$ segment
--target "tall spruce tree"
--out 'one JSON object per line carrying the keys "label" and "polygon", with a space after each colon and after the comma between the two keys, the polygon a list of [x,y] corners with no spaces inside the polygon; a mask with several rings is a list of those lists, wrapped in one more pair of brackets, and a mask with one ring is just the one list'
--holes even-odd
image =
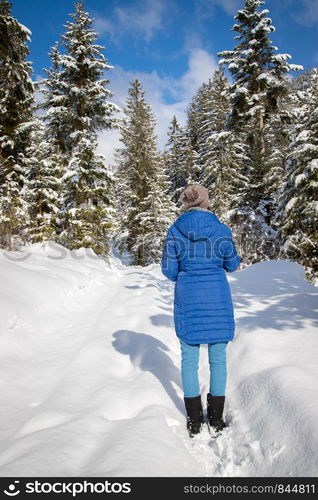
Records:
{"label": "tall spruce tree", "polygon": [[[284,208],[281,232],[284,243],[284,250],[283,255],[302,264],[306,270],[306,277],[310,282],[318,278],[318,233],[317,229],[318,195],[318,68],[310,74],[310,87],[305,90],[302,95],[298,96],[300,107],[296,116],[298,120],[295,128],[297,132],[290,147],[287,165],[287,178],[281,198]],[[306,97],[304,105],[304,92]]]}
{"label": "tall spruce tree", "polygon": [[[215,158],[215,146],[216,134],[220,133],[224,131],[225,123],[229,110],[229,92],[228,90],[229,84],[222,68],[215,70],[212,78],[209,79],[208,83],[205,87],[204,95],[198,129],[199,138],[198,142],[199,146],[202,165],[202,176],[207,182],[211,181],[209,172],[211,164]],[[210,137],[213,133],[213,138]]]}
{"label": "tall spruce tree", "polygon": [[66,23],[66,33],[62,36],[61,47],[65,53],[61,53],[56,45],[51,49],[52,68],[47,71],[48,78],[42,82],[45,99],[41,106],[47,111],[46,121],[53,141],[58,145],[64,169],[62,180],[63,199],[65,204],[60,215],[61,224],[60,242],[70,248],[91,247],[98,253],[106,253],[109,248],[112,231],[115,227],[112,191],[112,174],[101,155],[97,154],[97,134],[99,130],[115,128],[119,122],[113,115],[120,108],[108,100],[113,95],[108,88],[109,80],[103,77],[104,71],[112,68],[102,54],[103,46],[95,44],[98,35],[92,28],[92,20],[84,8],[84,2],[77,2],[75,8],[75,13],[70,15],[74,20]]}
{"label": "tall spruce tree", "polygon": [[192,182],[195,160],[195,156],[191,146],[188,134],[179,124],[175,116],[173,116],[168,133],[168,139],[164,155],[165,168],[169,182],[169,188],[168,192],[171,196],[172,201],[177,204],[180,195],[187,185],[187,184]]}
{"label": "tall spruce tree", "polygon": [[[234,38],[240,42],[233,50],[220,52],[220,63],[227,65],[234,78],[234,82],[230,87],[231,110],[227,127],[245,133],[246,145],[245,157],[249,159],[241,167],[242,179],[248,179],[248,183],[244,180],[232,205],[231,218],[232,224],[236,227],[235,232],[240,235],[246,263],[275,257],[279,248],[275,243],[278,228],[272,227],[273,205],[277,201],[272,199],[272,192],[268,192],[268,181],[276,172],[271,171],[273,158],[277,157],[277,149],[273,151],[271,127],[266,126],[282,111],[282,100],[287,96],[289,87],[286,75],[291,70],[301,70],[301,66],[289,64],[290,55],[276,53],[277,47],[273,46],[269,36],[275,29],[266,9],[259,11],[258,8],[266,2],[259,0],[245,0],[245,7],[237,12],[235,19],[239,22],[231,29],[239,34]],[[277,170],[277,162],[273,167]]]}
{"label": "tall spruce tree", "polygon": [[42,102],[38,105],[38,109],[46,111],[46,114],[43,115],[43,119],[47,126],[47,133],[48,137],[57,147],[61,155],[62,165],[64,161],[68,160],[72,152],[72,148],[70,142],[70,135],[74,130],[72,126],[72,122],[69,117],[70,111],[70,102],[68,96],[68,85],[62,65],[61,56],[59,49],[59,44],[57,41],[49,52],[51,63],[51,68],[44,70],[48,78],[36,83],[37,87],[42,94],[43,98]]}
{"label": "tall spruce tree", "polygon": [[123,147],[117,149],[116,154],[117,170],[116,174],[118,206],[121,216],[121,232],[125,239],[121,245],[121,249],[126,249],[131,256],[131,263],[138,265],[146,265],[160,260],[162,246],[167,228],[172,223],[175,213],[175,207],[168,196],[168,180],[164,170],[164,166],[161,154],[157,150],[155,130],[155,119],[150,107],[145,100],[145,94],[140,81],[136,79],[130,85],[124,111],[125,117],[121,132],[121,140]]}
{"label": "tall spruce tree", "polygon": [[33,92],[34,88],[31,78],[32,70],[31,63],[25,60],[29,53],[27,44],[30,40],[30,30],[16,20],[11,14],[12,4],[5,0],[1,0],[0,5],[0,149],[0,245],[4,248],[10,250],[14,247],[15,241],[19,243],[19,235],[27,222],[27,207],[23,195],[23,188],[25,181],[27,149],[30,144],[30,135],[33,124],[32,107],[34,103]]}
{"label": "tall spruce tree", "polygon": [[211,78],[209,81],[202,84],[198,89],[187,108],[187,125],[186,127],[190,142],[190,146],[193,152],[194,161],[194,165],[192,169],[192,182],[202,182],[204,164],[204,159],[207,152],[207,146],[206,139],[210,132],[205,127],[201,128],[209,108],[211,83]]}
{"label": "tall spruce tree", "polygon": [[56,240],[58,229],[58,215],[61,208],[61,194],[60,190],[62,170],[61,169],[61,161],[58,149],[47,137],[46,130],[43,120],[39,117],[36,117],[31,135],[31,144],[27,151],[28,155],[27,162],[27,174],[24,189],[24,197],[28,205],[29,225],[25,228],[24,233],[29,241],[36,242],[51,240]]}
{"label": "tall spruce tree", "polygon": [[117,228],[113,195],[114,191],[113,176],[109,167],[105,165],[105,157],[96,153],[97,145],[97,140],[87,129],[86,136],[82,134],[62,179],[64,186],[61,217],[63,222],[63,228],[58,240],[69,249],[91,248],[98,254],[105,254],[109,252],[114,232]]}
{"label": "tall spruce tree", "polygon": [[280,185],[278,189],[277,206],[275,220],[278,226],[279,237],[281,244],[281,257],[286,256],[283,246],[283,233],[281,229],[285,219],[285,207],[289,200],[288,198],[289,184],[288,178],[289,178],[292,166],[292,157],[297,139],[305,128],[305,124],[309,114],[309,90],[310,86],[308,74],[303,74],[293,79],[290,83],[289,102],[288,106],[291,117],[291,121],[289,125],[288,143],[284,151],[284,172],[280,180]]}
{"label": "tall spruce tree", "polygon": [[202,107],[198,121],[198,141],[202,172],[201,176],[203,184],[210,190],[211,208],[224,222],[227,222],[227,217],[233,197],[237,194],[239,183],[245,181],[241,177],[239,168],[244,157],[244,145],[241,143],[239,134],[232,131],[226,130],[226,121],[230,111],[229,90],[229,83],[222,68],[215,71],[213,76],[204,87],[205,91],[201,97],[202,101]]}
{"label": "tall spruce tree", "polygon": [[78,2],[75,6],[75,13],[70,14],[74,21],[68,21],[65,26],[67,31],[62,36],[61,47],[66,53],[60,53],[57,42],[50,51],[52,67],[46,71],[48,78],[42,81],[42,89],[44,97],[41,107],[48,111],[46,121],[54,138],[58,140],[61,152],[67,153],[69,160],[83,133],[89,131],[93,134],[100,130],[113,128],[118,123],[113,114],[119,110],[118,106],[108,100],[113,95],[108,88],[109,80],[103,77],[104,71],[113,68],[102,53],[105,47],[94,43],[99,35],[92,28],[93,20],[84,9],[84,2]]}

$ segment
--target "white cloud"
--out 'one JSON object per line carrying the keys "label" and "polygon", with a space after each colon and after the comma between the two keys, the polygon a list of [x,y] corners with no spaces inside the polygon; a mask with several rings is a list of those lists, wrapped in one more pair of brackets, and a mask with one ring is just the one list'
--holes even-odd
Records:
{"label": "white cloud", "polygon": [[[158,145],[161,150],[166,145],[168,128],[173,115],[176,115],[177,119],[181,125],[185,125],[186,119],[186,109],[190,100],[198,88],[202,83],[210,78],[217,67],[217,63],[213,57],[206,51],[200,48],[196,48],[189,52],[188,61],[188,68],[184,74],[178,79],[168,75],[160,76],[157,71],[145,72],[126,70],[119,66],[115,66],[113,70],[108,75],[111,81],[110,90],[115,94],[112,100],[122,108],[125,106],[125,101],[128,94],[128,89],[130,82],[137,78],[142,82],[146,100],[150,105],[157,121],[156,132],[158,136]],[[108,163],[112,164],[115,148],[120,146],[119,136],[119,132],[115,131],[105,131],[99,135],[99,151],[104,154]]]}
{"label": "white cloud", "polygon": [[102,17],[103,16],[96,15],[94,18],[93,27],[97,33],[102,34],[102,35],[106,33],[107,33],[113,36],[115,32],[115,28],[113,24],[108,20]]}
{"label": "white cloud", "polygon": [[206,51],[200,48],[197,48],[191,51],[188,63],[188,69],[186,72],[181,78],[178,84],[179,87],[184,90],[184,93],[187,98],[193,94],[203,82],[208,80],[212,75],[216,68],[217,69],[218,64],[212,56]]}
{"label": "white cloud", "polygon": [[171,4],[167,4],[166,0],[139,0],[131,6],[127,7],[116,7],[113,11],[110,19],[104,17],[99,14],[94,15],[94,29],[101,35],[109,35],[114,42],[118,42],[120,38],[128,34],[132,34],[136,37],[141,38],[147,42],[151,40],[156,32],[164,30],[167,24],[169,9],[171,14],[171,7],[175,8]]}

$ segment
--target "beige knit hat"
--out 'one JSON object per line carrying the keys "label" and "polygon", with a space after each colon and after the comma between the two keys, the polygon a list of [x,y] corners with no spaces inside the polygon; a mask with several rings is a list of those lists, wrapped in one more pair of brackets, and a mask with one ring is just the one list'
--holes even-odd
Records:
{"label": "beige knit hat", "polygon": [[209,206],[208,190],[203,186],[199,184],[191,184],[182,192],[178,200],[183,204],[184,208],[189,208],[195,206],[199,206],[203,208],[208,208]]}

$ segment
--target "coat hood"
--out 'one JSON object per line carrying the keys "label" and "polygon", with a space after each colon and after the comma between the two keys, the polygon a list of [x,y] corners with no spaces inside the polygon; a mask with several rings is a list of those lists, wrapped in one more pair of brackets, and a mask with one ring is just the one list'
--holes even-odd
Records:
{"label": "coat hood", "polygon": [[195,210],[186,212],[179,216],[174,225],[179,232],[185,237],[193,241],[200,241],[208,239],[218,228],[221,223],[215,214],[209,211],[203,210]]}

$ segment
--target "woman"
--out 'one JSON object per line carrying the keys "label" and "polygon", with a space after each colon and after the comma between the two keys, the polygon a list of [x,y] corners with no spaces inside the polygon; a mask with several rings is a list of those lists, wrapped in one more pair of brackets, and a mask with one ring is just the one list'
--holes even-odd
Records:
{"label": "woman", "polygon": [[207,407],[208,425],[218,433],[224,428],[223,414],[227,373],[226,358],[227,343],[233,339],[235,329],[234,314],[230,288],[225,271],[232,272],[240,266],[240,258],[237,253],[231,231],[209,208],[208,190],[200,184],[193,184],[188,186],[178,199],[183,205],[183,212],[168,230],[162,254],[161,268],[164,275],[175,283],[174,304],[174,319],[176,334],[180,341],[182,361],[181,366],[181,373],[187,419],[187,428],[191,437],[201,431],[203,424],[203,413],[198,375],[200,344],[208,344],[208,349],[210,372],[210,391],[207,395]]}

